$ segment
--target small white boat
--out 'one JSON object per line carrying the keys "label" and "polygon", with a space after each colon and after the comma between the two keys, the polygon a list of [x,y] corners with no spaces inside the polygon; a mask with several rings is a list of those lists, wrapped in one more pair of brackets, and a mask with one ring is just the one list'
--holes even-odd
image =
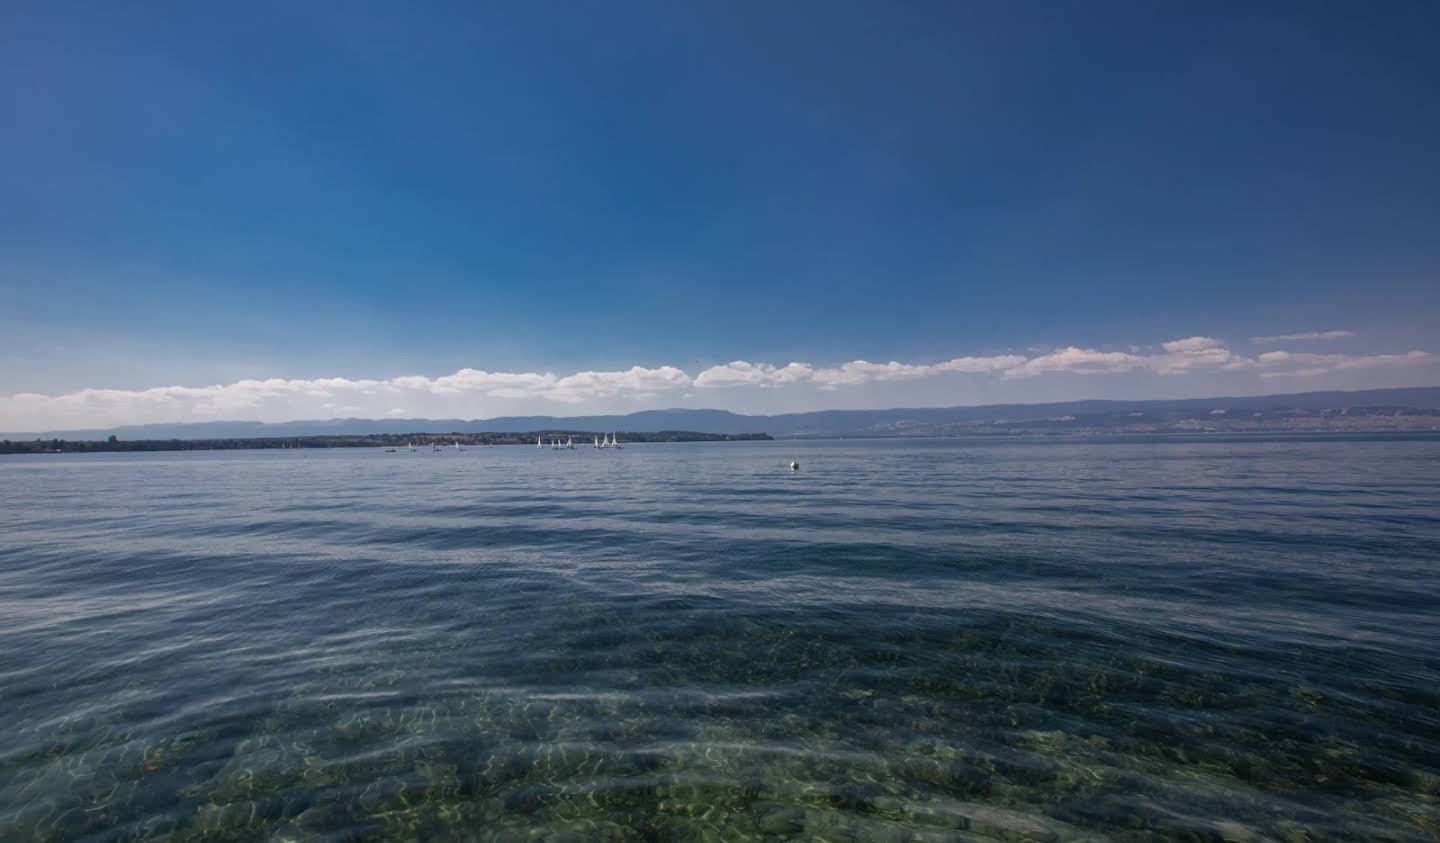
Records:
{"label": "small white boat", "polygon": [[618,438],[616,434],[612,433],[611,438],[611,447],[617,449],[621,449],[622,447],[618,441]]}
{"label": "small white boat", "polygon": [[543,448],[542,439],[540,436],[537,436],[537,440],[536,445],[537,449]]}
{"label": "small white boat", "polygon": [[565,448],[568,450],[574,450],[575,446],[573,442],[573,436],[567,438],[567,440]]}

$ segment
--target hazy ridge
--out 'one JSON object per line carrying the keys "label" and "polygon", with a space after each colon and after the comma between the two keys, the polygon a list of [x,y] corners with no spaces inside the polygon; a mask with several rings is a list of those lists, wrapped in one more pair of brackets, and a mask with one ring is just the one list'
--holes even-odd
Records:
{"label": "hazy ridge", "polygon": [[678,409],[652,410],[620,415],[558,416],[512,416],[475,420],[453,419],[339,419],[280,422],[228,421],[132,425],[105,428],[0,434],[9,439],[57,438],[68,439],[194,439],[411,433],[481,433],[556,429],[649,432],[681,430],[715,434],[766,433],[781,437],[922,436],[996,432],[1045,432],[1285,429],[1427,429],[1440,423],[1440,386],[1356,391],[1329,391],[1252,396],[1161,400],[1085,400],[1064,402],[870,410],[832,410],[770,415],[745,415],[713,409]]}

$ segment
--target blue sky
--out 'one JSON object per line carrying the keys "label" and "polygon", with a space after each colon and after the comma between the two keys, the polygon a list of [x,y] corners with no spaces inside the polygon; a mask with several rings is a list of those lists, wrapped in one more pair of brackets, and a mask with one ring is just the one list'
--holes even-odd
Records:
{"label": "blue sky", "polygon": [[[17,430],[62,423],[399,413],[581,412],[678,405],[767,410],[1102,397],[1151,397],[1440,383],[1440,97],[1439,6],[1432,3],[904,3],[122,4],[6,3],[0,23],[0,426]],[[432,384],[465,371],[522,376],[612,375],[608,387],[558,393],[461,377],[451,394]],[[1002,363],[763,381],[793,361],[824,373],[858,360],[922,368],[958,358]],[[1163,361],[1164,343],[1200,337],[1233,356],[1177,369]],[[1039,360],[1068,349],[1136,357],[1022,373],[1004,359]],[[283,382],[305,385],[234,391],[234,400],[155,398],[153,390]],[[752,364],[748,380],[707,387],[701,373],[736,361]],[[1250,337],[1319,331],[1349,335],[1255,344]],[[431,381],[418,398],[392,383],[409,376]],[[363,380],[401,393],[357,397]]]}

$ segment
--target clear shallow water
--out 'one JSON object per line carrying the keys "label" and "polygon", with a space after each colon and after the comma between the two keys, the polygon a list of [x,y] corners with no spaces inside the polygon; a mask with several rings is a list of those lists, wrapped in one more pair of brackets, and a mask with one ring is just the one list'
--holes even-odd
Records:
{"label": "clear shallow water", "polygon": [[1440,438],[1288,438],[1035,442],[832,442],[631,446],[620,452],[499,447],[444,454],[344,450],[0,457],[0,840],[677,840],[1436,839],[1440,825]]}

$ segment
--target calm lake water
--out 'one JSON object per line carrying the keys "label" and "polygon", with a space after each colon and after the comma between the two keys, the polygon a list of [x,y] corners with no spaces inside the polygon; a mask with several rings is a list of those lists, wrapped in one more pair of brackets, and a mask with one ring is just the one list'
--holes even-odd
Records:
{"label": "calm lake water", "polygon": [[619,452],[496,447],[446,453],[333,450],[0,457],[0,840],[30,840],[1146,840],[1436,840],[1440,824],[1440,438],[1352,436],[1030,441],[910,441],[632,445]]}

